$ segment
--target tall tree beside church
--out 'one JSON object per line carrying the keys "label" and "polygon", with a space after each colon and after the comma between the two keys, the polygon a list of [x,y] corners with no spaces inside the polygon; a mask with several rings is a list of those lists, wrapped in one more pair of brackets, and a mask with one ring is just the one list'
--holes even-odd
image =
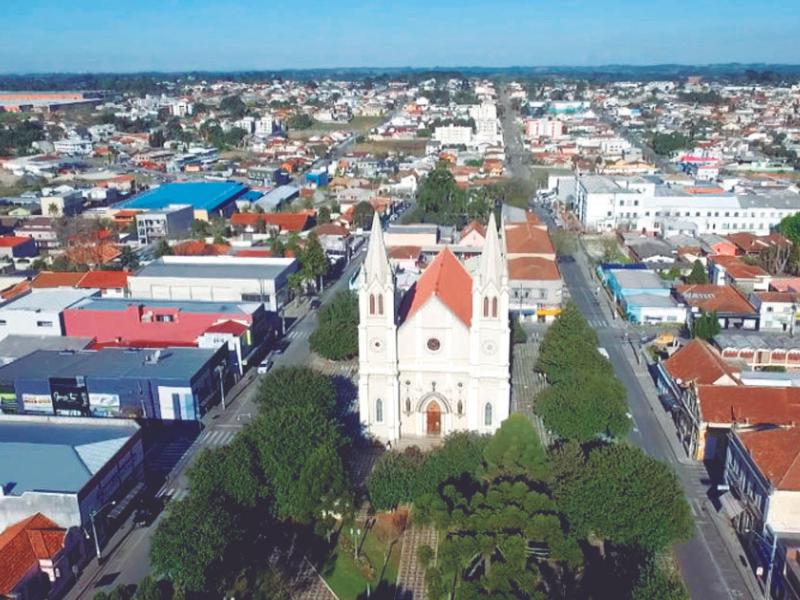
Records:
{"label": "tall tree beside church", "polygon": [[318,290],[322,290],[324,276],[328,273],[329,263],[324,250],[321,245],[318,237],[312,232],[308,237],[301,256],[302,269],[308,278],[314,281]]}
{"label": "tall tree beside church", "polygon": [[695,259],[692,269],[686,280],[687,284],[708,284],[708,278],[706,270],[700,259]]}

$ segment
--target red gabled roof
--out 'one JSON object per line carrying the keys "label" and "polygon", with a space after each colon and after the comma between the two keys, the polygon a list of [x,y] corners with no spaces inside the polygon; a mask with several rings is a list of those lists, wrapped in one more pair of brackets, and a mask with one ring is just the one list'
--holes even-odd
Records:
{"label": "red gabled roof", "polygon": [[21,236],[0,236],[0,247],[14,247],[31,241],[33,239],[31,237]]}
{"label": "red gabled roof", "polygon": [[225,333],[240,336],[248,330],[248,326],[239,322],[231,320],[226,320],[206,328],[205,333]]}
{"label": "red gabled roof", "polygon": [[732,286],[708,284],[689,284],[676,286],[676,291],[683,301],[690,306],[697,307],[706,312],[714,312],[752,314],[756,314],[755,310],[746,298]]}
{"label": "red gabled roof", "polygon": [[694,339],[670,357],[662,364],[673,379],[683,384],[687,384],[691,381],[701,384],[712,385],[727,375],[738,384],[738,378],[734,370],[730,368],[719,353],[710,344],[700,339]]}
{"label": "red gabled roof", "polygon": [[463,238],[473,231],[474,231],[484,238],[486,237],[486,229],[484,225],[477,220],[473,220],[463,228],[461,232],[461,238]]}
{"label": "red gabled roof", "polygon": [[558,280],[561,278],[559,270],[555,261],[547,258],[537,257],[526,257],[521,257],[508,260],[508,266],[509,278],[513,280]]}
{"label": "red gabled roof", "polygon": [[755,463],[764,476],[772,483],[777,490],[794,491],[800,491],[800,428],[782,429],[774,429],[739,433],[739,437]]}
{"label": "red gabled roof", "polygon": [[41,271],[31,282],[31,287],[35,289],[43,288],[76,287],[85,274],[85,272],[61,272]]}
{"label": "red gabled roof", "polygon": [[119,289],[126,288],[128,279],[129,273],[125,271],[96,270],[85,273],[77,285],[77,287],[82,288],[111,289]]}
{"label": "red gabled roof", "polygon": [[436,257],[409,292],[412,296],[405,318],[410,319],[432,297],[436,295],[468,328],[471,324],[472,304],[472,280],[470,275],[449,248],[445,248]]}
{"label": "red gabled roof", "polygon": [[318,236],[328,235],[335,236],[347,237],[351,234],[348,229],[340,225],[333,223],[327,223],[318,226],[314,229],[314,233]]}
{"label": "red gabled roof", "polygon": [[40,561],[54,558],[64,546],[66,531],[41,513],[36,514],[7,528],[0,535],[0,595],[9,595],[19,583]]}
{"label": "red gabled roof", "polygon": [[787,388],[775,387],[698,385],[697,396],[701,408],[702,420],[707,423],[719,423],[729,425],[736,423],[743,425],[793,425],[800,422],[800,388],[792,387]]}
{"label": "red gabled roof", "polygon": [[187,240],[178,244],[173,247],[173,254],[180,256],[216,256],[227,255],[230,251],[230,246],[226,244],[209,244],[201,240]]}
{"label": "red gabled roof", "polygon": [[548,232],[540,228],[529,222],[523,223],[513,223],[505,226],[507,252],[510,254],[555,254],[555,250],[553,246]]}

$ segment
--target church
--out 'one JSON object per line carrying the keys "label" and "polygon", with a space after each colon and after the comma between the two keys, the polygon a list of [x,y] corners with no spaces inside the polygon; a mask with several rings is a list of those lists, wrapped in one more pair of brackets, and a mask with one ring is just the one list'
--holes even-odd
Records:
{"label": "church", "polygon": [[494,218],[490,218],[485,242],[477,270],[471,275],[449,248],[442,250],[426,268],[416,283],[401,297],[396,288],[394,275],[388,259],[380,221],[376,214],[373,221],[367,254],[359,275],[359,406],[361,422],[367,433],[384,442],[429,436],[441,437],[456,431],[494,432],[509,415],[510,401],[509,357],[510,347],[508,275]]}

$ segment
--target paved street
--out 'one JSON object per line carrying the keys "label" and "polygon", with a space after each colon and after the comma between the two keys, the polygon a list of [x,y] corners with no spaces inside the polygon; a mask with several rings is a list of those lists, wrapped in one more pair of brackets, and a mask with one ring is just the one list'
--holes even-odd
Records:
{"label": "paved street", "polygon": [[[158,491],[158,495],[178,500],[186,496],[188,483],[186,471],[201,450],[216,448],[230,443],[234,437],[256,413],[257,409],[253,401],[258,387],[258,376],[251,370],[233,392],[226,396],[227,410],[217,405],[203,417],[203,430],[189,437],[179,436],[169,442],[154,460],[170,466],[172,471],[165,473],[165,481]],[[152,525],[145,528],[132,528],[130,522],[123,525],[104,548],[104,562],[98,570],[96,559],[88,565],[78,582],[65,597],[70,600],[91,598],[99,590],[109,591],[119,584],[136,584],[151,571],[149,559],[150,538],[164,514],[163,511]],[[308,338],[317,326],[317,311],[309,311],[307,302],[300,308],[298,317],[290,320],[286,338],[288,345],[282,354],[275,355],[274,367],[310,364],[311,356]],[[317,367],[328,375],[337,376],[337,386],[347,386],[346,400],[352,401],[354,387],[352,383],[353,364],[339,365],[325,361]],[[339,292],[347,289],[349,279],[359,267],[363,259],[363,253],[356,256],[345,269],[340,278],[326,289],[321,296],[322,304],[327,303]]]}

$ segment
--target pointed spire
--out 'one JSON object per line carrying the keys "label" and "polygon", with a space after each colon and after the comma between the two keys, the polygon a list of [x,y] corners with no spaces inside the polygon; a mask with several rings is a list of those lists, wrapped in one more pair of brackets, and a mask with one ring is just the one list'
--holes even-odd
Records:
{"label": "pointed spire", "polygon": [[364,265],[366,272],[367,280],[370,281],[375,278],[382,282],[390,278],[391,270],[388,261],[380,218],[377,211],[375,210],[372,224],[367,254]]}
{"label": "pointed spire", "polygon": [[481,256],[479,272],[482,284],[485,285],[490,282],[492,282],[499,287],[505,270],[505,266],[495,220],[494,213],[492,212],[489,219],[486,230],[486,236]]}

